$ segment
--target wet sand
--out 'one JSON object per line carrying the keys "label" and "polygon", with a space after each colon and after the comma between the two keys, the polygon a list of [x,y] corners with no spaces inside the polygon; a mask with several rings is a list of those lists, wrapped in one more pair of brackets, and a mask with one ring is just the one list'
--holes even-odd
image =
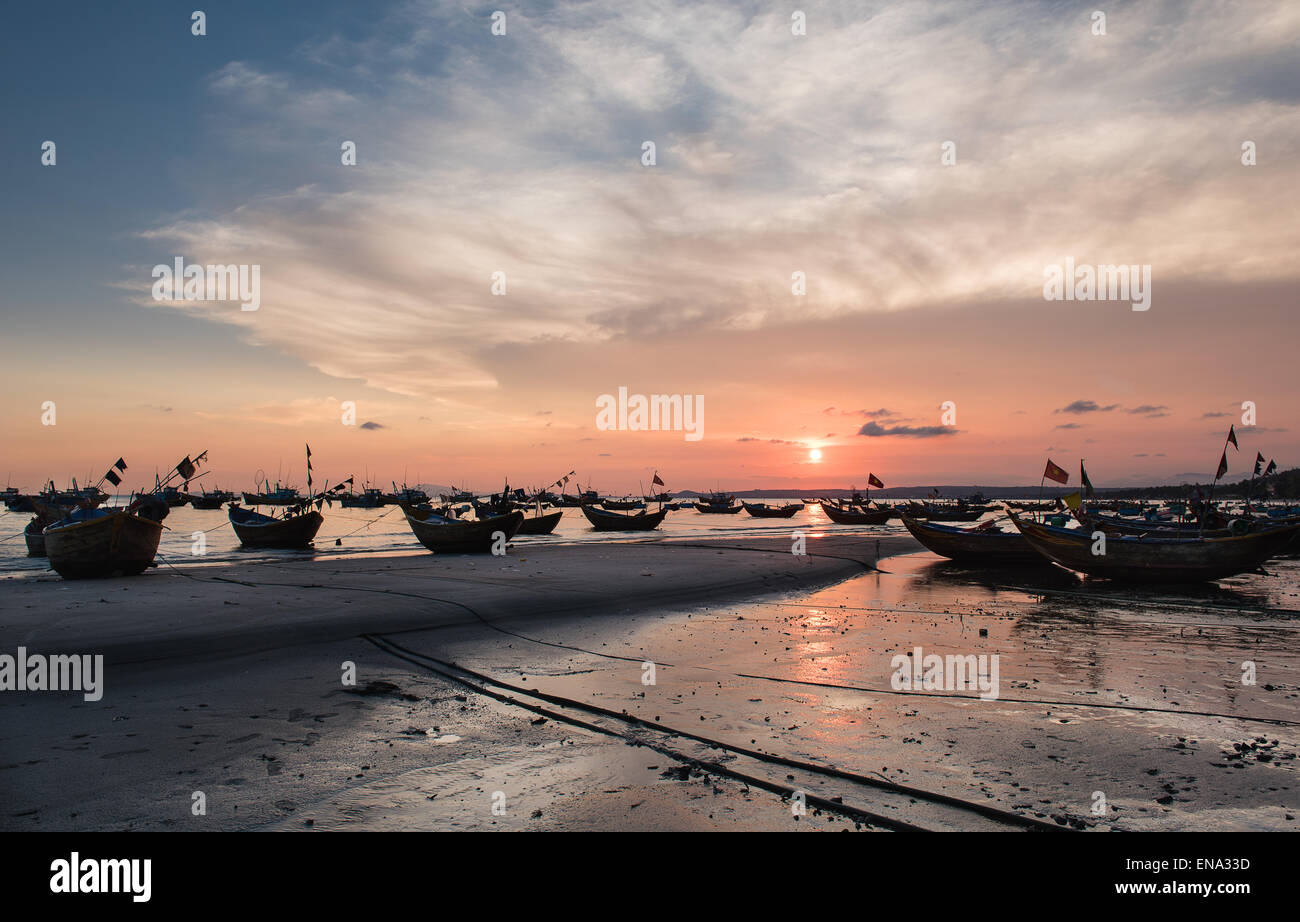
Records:
{"label": "wet sand", "polygon": [[[883,538],[879,573],[873,537],[810,537],[807,558],[793,557],[785,540],[744,539],[514,549],[505,559],[411,557],[157,571],[135,580],[76,583],[29,579],[0,586],[0,651],[105,653],[107,692],[100,703],[61,693],[0,694],[0,825],[8,829],[868,829],[858,810],[931,828],[980,828],[985,819],[863,783],[900,784],[1075,829],[1292,829],[1296,826],[1300,656],[1296,561],[1279,561],[1275,578],[1249,577],[1193,592],[1157,594],[1077,580],[1062,571],[975,573],[938,562],[907,538]],[[995,702],[962,693],[894,691],[891,658],[919,646],[927,653],[999,654],[1001,689]],[[474,690],[478,675],[522,690],[510,704]],[[1240,664],[1257,662],[1258,684],[1242,686]],[[811,806],[796,817],[788,791],[806,792]],[[357,664],[357,686],[339,681],[345,660]],[[191,810],[195,790],[206,797],[206,816]],[[666,730],[617,719],[623,712]]]}

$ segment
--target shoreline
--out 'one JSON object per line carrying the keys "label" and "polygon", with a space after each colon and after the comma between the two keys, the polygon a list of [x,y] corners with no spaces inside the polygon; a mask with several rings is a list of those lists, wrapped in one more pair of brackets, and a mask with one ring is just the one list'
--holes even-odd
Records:
{"label": "shoreline", "polygon": [[[494,622],[592,625],[670,610],[738,602],[767,594],[816,589],[871,570],[876,561],[876,539],[832,535],[808,538],[808,557],[794,557],[788,539],[689,539],[646,542],[514,547],[504,558],[415,556],[260,563],[254,567],[202,567],[199,574],[163,569],[129,580],[24,579],[10,582],[0,603],[0,651],[23,645],[31,653],[95,652],[105,655],[103,700],[85,703],[76,692],[5,695],[0,824],[6,829],[251,828],[283,822],[300,804],[321,802],[373,779],[381,753],[373,744],[376,731],[387,733],[384,778],[427,768],[421,742],[438,741],[438,758],[460,765],[478,759],[494,766],[533,759],[538,745],[555,749],[538,778],[562,774],[577,749],[603,766],[625,745],[584,739],[575,751],[561,727],[538,727],[503,705],[476,700],[448,682],[407,668],[363,639],[362,634],[414,634],[460,640]],[[911,538],[880,538],[885,555],[920,549]],[[702,819],[665,801],[660,807],[688,827]],[[344,688],[339,674],[342,662],[356,663],[357,686]],[[189,800],[197,789],[207,798],[208,814],[193,817]],[[462,732],[430,734],[417,730],[450,725]],[[746,797],[728,789],[728,797],[744,813]],[[480,648],[501,638],[470,638]],[[300,771],[287,774],[283,765],[292,760]]]}

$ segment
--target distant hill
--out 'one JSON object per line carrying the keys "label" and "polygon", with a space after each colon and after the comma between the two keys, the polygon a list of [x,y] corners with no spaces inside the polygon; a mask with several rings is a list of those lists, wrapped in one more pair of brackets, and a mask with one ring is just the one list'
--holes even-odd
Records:
{"label": "distant hill", "polygon": [[[936,489],[941,498],[954,499],[982,493],[988,500],[1037,498],[1040,491],[1039,485],[1000,487],[944,484],[940,485],[922,485],[870,490],[870,497],[882,499],[920,499],[929,497]],[[1255,478],[1253,486],[1249,477],[1233,483],[1221,482],[1215,487],[1215,497],[1245,499],[1248,487],[1254,497],[1268,496],[1280,499],[1300,498],[1300,468],[1278,472],[1267,478]],[[1153,499],[1185,499],[1196,485],[1184,483],[1176,485],[1110,488],[1096,487],[1097,496]],[[823,497],[838,498],[852,495],[852,489],[804,489],[727,491],[738,497],[749,498]],[[1078,491],[1080,487],[1074,484],[1063,486],[1048,484],[1041,489],[1043,498],[1054,498]],[[672,494],[679,497],[695,497],[711,493],[685,490]],[[1202,490],[1208,489],[1208,482],[1201,482]]]}

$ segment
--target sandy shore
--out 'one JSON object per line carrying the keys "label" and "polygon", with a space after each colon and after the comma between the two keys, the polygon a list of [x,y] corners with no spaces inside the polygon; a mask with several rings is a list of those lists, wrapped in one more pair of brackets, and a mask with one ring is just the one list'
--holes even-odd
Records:
{"label": "sandy shore", "polygon": [[[785,540],[743,539],[515,548],[507,558],[418,555],[156,571],[136,580],[72,583],[51,579],[0,583],[0,651],[103,653],[107,674],[102,702],[56,693],[0,694],[0,825],[9,829],[870,829],[904,822],[931,828],[1002,828],[1004,813],[1068,829],[1295,828],[1300,671],[1294,580],[1210,587],[1183,597],[1083,584],[1058,569],[1042,575],[970,573],[917,553],[911,538],[810,537],[807,557],[794,557]],[[889,659],[919,646],[935,651],[998,653],[1003,663],[1000,700],[891,690]],[[892,785],[988,806],[990,817],[899,794]],[[1259,663],[1260,683],[1243,688],[1238,669],[1247,658]],[[788,793],[805,792],[810,808],[796,819]],[[356,664],[357,685],[340,682],[344,662]],[[194,792],[202,792],[207,814],[193,814]]]}
{"label": "sandy shore", "polygon": [[[595,775],[614,785],[623,771],[645,775],[653,808],[632,815],[656,826],[708,825],[708,810],[659,791],[666,759],[625,765],[624,745],[532,721],[532,715],[464,693],[456,684],[411,670],[360,636],[408,632],[496,644],[503,639],[483,622],[561,623],[629,617],[664,609],[824,585],[862,572],[875,560],[876,541],[814,537],[807,557],[792,556],[788,541],[719,542],[710,548],[687,542],[515,548],[504,558],[411,556],[157,570],[133,580],[66,582],[53,577],[0,583],[0,652],[104,654],[106,679],[103,700],[89,703],[74,693],[9,693],[1,695],[0,825],[8,829],[247,828],[283,820],[340,793],[396,778],[404,789],[424,773],[449,793],[493,769],[532,778],[536,789],[504,814],[445,818],[448,825],[515,827],[541,805],[555,802],[554,784],[587,791]],[[357,686],[345,687],[340,679],[344,662],[356,663]],[[610,822],[601,806],[575,824],[600,825]],[[207,815],[192,815],[195,791],[205,794]],[[742,817],[745,798],[730,790]],[[583,800],[564,805],[580,817]],[[892,539],[892,548],[910,547],[910,539]],[[741,826],[763,826],[751,815]]]}

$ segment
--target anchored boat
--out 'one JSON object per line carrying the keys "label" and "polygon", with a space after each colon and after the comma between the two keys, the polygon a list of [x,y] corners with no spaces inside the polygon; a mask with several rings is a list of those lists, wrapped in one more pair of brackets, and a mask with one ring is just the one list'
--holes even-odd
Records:
{"label": "anchored boat", "polygon": [[923,521],[904,514],[901,520],[911,534],[929,550],[941,556],[964,563],[1004,566],[1048,566],[1051,562],[1035,549],[1020,532],[1004,532],[991,525],[987,527],[963,528]]}
{"label": "anchored boat", "polygon": [[1137,582],[1156,583],[1196,582],[1220,579],[1256,570],[1268,559],[1284,550],[1300,532],[1300,524],[1269,527],[1239,535],[1218,537],[1186,537],[1106,535],[1103,553],[1093,553],[1094,547],[1102,547],[1087,530],[1062,528],[1032,521],[1012,511],[1011,520],[1037,551],[1064,567],[1096,577]]}
{"label": "anchored boat", "polygon": [[464,521],[442,515],[431,509],[404,508],[406,519],[415,537],[427,548],[436,553],[489,553],[501,534],[506,542],[518,534],[524,519],[523,513],[518,511],[471,521]]}

